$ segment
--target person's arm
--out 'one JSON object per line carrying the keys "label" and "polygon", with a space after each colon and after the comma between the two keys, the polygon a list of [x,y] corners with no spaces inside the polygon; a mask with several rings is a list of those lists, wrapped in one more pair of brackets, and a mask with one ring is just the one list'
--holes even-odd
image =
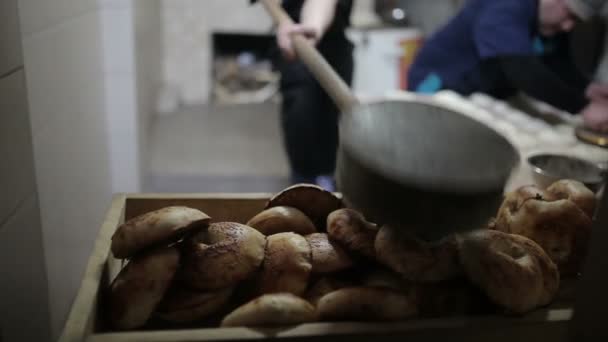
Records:
{"label": "person's arm", "polygon": [[[608,33],[606,33],[604,40],[604,49],[599,66],[596,71],[593,83],[588,86],[586,93],[587,97],[590,99],[591,103],[584,109],[582,113],[585,126],[593,130],[604,132],[608,132]],[[605,22],[608,27],[608,20],[604,19]]]}
{"label": "person's arm", "polygon": [[537,58],[533,56],[506,56],[497,58],[499,64],[505,76],[512,86],[532,97],[556,107],[567,111],[571,113],[579,113],[588,103],[582,91],[570,86],[548,68]]}
{"label": "person's arm", "polygon": [[302,34],[315,44],[321,39],[334,20],[338,0],[306,0],[303,5],[300,17],[300,23],[290,24],[280,24],[277,30],[277,38],[278,44],[287,59],[293,59],[295,55],[291,41],[291,35],[296,34]]}
{"label": "person's arm", "polygon": [[316,39],[320,39],[325,33],[333,21],[336,12],[337,0],[306,0],[303,6],[301,16],[300,25],[312,28],[316,31]]}

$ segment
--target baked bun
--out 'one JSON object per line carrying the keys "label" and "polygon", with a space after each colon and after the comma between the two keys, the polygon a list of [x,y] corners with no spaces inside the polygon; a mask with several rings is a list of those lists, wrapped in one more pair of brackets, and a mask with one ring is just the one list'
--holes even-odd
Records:
{"label": "baked bun", "polygon": [[347,249],[351,251],[370,258],[375,258],[374,242],[379,228],[374,224],[366,221],[362,214],[352,209],[340,209],[331,213],[327,218],[327,231],[331,239],[338,242]]}
{"label": "baked bun", "polygon": [[270,326],[291,325],[312,322],[316,320],[315,308],[308,302],[290,293],[275,293],[261,296],[239,307],[225,317],[220,325],[224,327],[249,326]]}
{"label": "baked bun", "polygon": [[456,238],[453,234],[439,241],[433,242],[426,242],[415,237],[404,230],[400,230],[389,226],[383,226],[380,230],[376,238],[375,245],[377,260],[399,274],[403,277],[408,280],[419,282],[436,282],[452,278],[461,272],[461,268],[458,260],[458,250]]}
{"label": "baked bun", "polygon": [[567,199],[571,201],[576,205],[591,218],[594,216],[596,204],[596,198],[593,192],[582,183],[574,180],[561,180],[554,183],[547,188],[547,192],[551,194],[555,199]]}
{"label": "baked bun", "polygon": [[282,206],[277,206],[263,211],[255,216],[247,222],[247,225],[256,229],[265,235],[271,235],[284,232],[293,232],[302,235],[310,234],[316,232],[316,228],[312,221],[301,211],[295,208]]}
{"label": "baked bun", "polygon": [[274,293],[291,293],[299,296],[303,294],[307,288],[309,276],[312,270],[311,257],[311,250],[309,244],[303,236],[293,233],[279,233],[268,237],[263,265],[259,280],[259,290],[261,294]]}
{"label": "baked bun", "polygon": [[191,230],[207,226],[210,220],[209,216],[199,210],[181,206],[172,206],[144,214],[131,219],[119,226],[112,237],[111,250],[114,256],[119,259],[128,258],[132,256],[144,248],[157,245],[164,242],[168,244],[177,240]]}
{"label": "baked bun", "polygon": [[164,248],[145,253],[131,259],[113,281],[110,288],[109,301],[110,305],[109,312],[109,318],[113,327],[120,330],[133,329],[141,327],[146,323],[165,294],[170,285],[179,264],[179,252],[174,248]]}
{"label": "baked bun", "polygon": [[271,198],[267,204],[266,209],[279,206],[284,206],[293,207],[301,211],[312,220],[319,230],[325,229],[325,224],[328,214],[342,207],[342,201],[332,193],[318,186],[310,184],[297,184],[285,189]]}
{"label": "baked bun", "polygon": [[480,290],[465,279],[456,278],[452,280],[436,283],[429,283],[419,284],[414,287],[414,291],[421,317],[442,317],[460,315],[460,316],[481,313],[491,313],[494,307],[480,291]]}
{"label": "baked bun", "polygon": [[355,286],[354,282],[344,278],[333,276],[328,276],[321,278],[312,285],[307,291],[304,298],[311,303],[316,306],[319,299],[325,295],[336,290],[347,287],[351,287]]}
{"label": "baked bun", "polygon": [[174,287],[169,290],[159,305],[157,312],[158,316],[163,320],[174,323],[186,323],[199,321],[221,310],[228,302],[233,292],[233,288],[229,288],[210,292],[198,292],[180,287]]}
{"label": "baked bun", "polygon": [[312,257],[312,273],[331,273],[343,270],[349,268],[353,265],[353,261],[343,248],[335,242],[331,241],[326,233],[314,233],[305,237],[311,247]]}
{"label": "baked bun", "polygon": [[211,290],[222,289],[236,285],[237,283],[250,277],[258,270],[264,258],[264,251],[266,239],[260,232],[243,224],[228,222],[212,224],[185,243],[183,248],[184,264],[179,277],[190,287],[200,290]]}
{"label": "baked bun", "polygon": [[363,272],[362,276],[361,281],[362,286],[367,287],[387,288],[402,292],[410,293],[412,291],[413,287],[412,283],[406,280],[396,273],[385,269],[378,265],[374,265],[374,269],[368,272]]}
{"label": "baked bun", "polygon": [[460,259],[468,277],[475,285],[482,289],[494,303],[504,308],[509,312],[521,314],[546,305],[550,303],[557,293],[559,286],[559,274],[556,266],[539,245],[526,237],[489,230],[482,230],[466,235],[462,240],[460,247]]}
{"label": "baked bun", "polygon": [[557,265],[562,275],[569,275],[576,274],[585,255],[592,221],[573,201],[567,199],[551,200],[551,195],[530,197],[518,190],[507,195],[505,201],[501,207],[495,223],[495,229],[503,232],[525,236],[533,240],[541,246],[549,256]]}
{"label": "baked bun", "polygon": [[364,287],[352,287],[340,289],[329,293],[319,299],[317,305],[317,311],[320,319],[325,321],[342,320],[381,321],[393,321],[402,320],[416,315],[417,309],[413,299],[400,292],[386,288]]}

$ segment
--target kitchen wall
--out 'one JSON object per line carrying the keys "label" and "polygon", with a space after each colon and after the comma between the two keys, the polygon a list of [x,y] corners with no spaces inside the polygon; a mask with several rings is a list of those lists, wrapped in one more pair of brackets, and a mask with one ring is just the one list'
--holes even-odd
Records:
{"label": "kitchen wall", "polygon": [[429,35],[431,34],[444,25],[458,10],[467,0],[435,0],[431,1],[425,0],[407,0],[407,10],[411,25],[418,27],[424,34]]}
{"label": "kitchen wall", "polygon": [[137,110],[138,110],[136,81],[135,44],[136,39],[134,25],[134,0],[98,0],[100,15],[101,35],[102,39],[100,48],[103,53],[103,76],[100,80],[104,86],[104,93],[105,113],[108,126],[107,132],[108,138],[109,159],[112,184],[112,192],[136,192],[141,188],[143,155],[139,145],[139,136],[145,128],[140,126]]}
{"label": "kitchen wall", "polygon": [[0,341],[49,341],[50,333],[47,282],[44,260],[44,250],[39,210],[39,200],[37,191],[30,123],[18,12],[18,0],[1,0],[0,5],[0,153],[2,159],[0,170],[0,247]]}
{"label": "kitchen wall", "polygon": [[153,0],[55,0],[41,2],[34,0],[13,0],[19,3],[30,110],[31,142],[36,170],[35,177],[40,198],[40,215],[42,223],[42,241],[47,270],[52,336],[58,336],[78,288],[97,233],[114,192],[140,192],[146,161],[146,139],[151,111],[155,102],[157,80],[161,75],[160,57],[160,2]]}
{"label": "kitchen wall", "polygon": [[162,6],[164,58],[163,65],[163,87],[162,91],[163,103],[160,107],[163,111],[172,112],[178,104],[193,105],[206,103],[209,99],[211,75],[212,42],[211,35],[214,31],[246,33],[269,33],[272,25],[271,21],[265,13],[261,5],[250,6],[247,0],[161,0]]}
{"label": "kitchen wall", "polygon": [[137,145],[139,146],[140,164],[139,174],[143,184],[146,178],[146,173],[149,169],[148,160],[150,143],[148,138],[151,124],[154,119],[160,89],[162,74],[162,61],[164,54],[162,46],[162,31],[161,0],[133,0],[134,10],[133,16],[134,20],[135,50],[135,62],[136,68],[135,73],[137,114]]}
{"label": "kitchen wall", "polygon": [[28,91],[36,176],[40,198],[40,211],[49,288],[52,336],[58,336],[81,279],[83,272],[102,218],[111,198],[112,183],[108,143],[104,81],[104,58],[101,28],[101,9],[96,0],[55,0],[51,1],[19,0]]}

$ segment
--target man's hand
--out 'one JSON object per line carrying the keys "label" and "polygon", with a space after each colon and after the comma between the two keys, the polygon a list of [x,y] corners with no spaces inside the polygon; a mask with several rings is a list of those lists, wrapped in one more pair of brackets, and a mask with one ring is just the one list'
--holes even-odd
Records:
{"label": "man's hand", "polygon": [[318,29],[314,28],[313,26],[298,24],[281,24],[277,29],[277,41],[280,48],[284,55],[288,60],[292,60],[295,58],[295,54],[292,42],[292,35],[300,34],[310,40],[313,45],[316,45],[320,37],[320,33]]}
{"label": "man's hand", "polygon": [[593,101],[582,112],[584,124],[587,128],[599,132],[608,133],[608,101],[597,100]]}
{"label": "man's hand", "polygon": [[587,98],[588,98],[593,101],[601,101],[608,102],[608,85],[606,84],[596,83],[592,83],[587,87],[586,94]]}

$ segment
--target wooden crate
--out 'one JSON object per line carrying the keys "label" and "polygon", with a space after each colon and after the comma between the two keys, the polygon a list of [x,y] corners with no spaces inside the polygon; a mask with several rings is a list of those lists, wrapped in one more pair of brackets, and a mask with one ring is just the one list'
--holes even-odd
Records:
{"label": "wooden crate", "polygon": [[147,194],[143,195],[119,195],[114,198],[95,244],[94,249],[88,263],[82,283],[59,341],[93,341],[97,342],[114,341],[215,341],[280,339],[285,340],[344,341],[368,341],[374,339],[393,341],[443,341],[448,338],[452,341],[524,341],[533,340],[558,342],[567,340],[567,329],[573,313],[571,300],[558,300],[552,307],[536,311],[523,317],[493,316],[473,316],[426,320],[413,320],[396,323],[316,323],[280,328],[213,328],[182,330],[115,332],[104,329],[100,299],[110,282],[120,269],[122,263],[110,254],[111,237],[117,226],[125,220],[149,211],[172,205],[184,205],[202,210],[211,216],[214,221],[233,221],[243,223],[261,210],[269,198],[269,194],[236,194],[232,195],[194,194]]}

